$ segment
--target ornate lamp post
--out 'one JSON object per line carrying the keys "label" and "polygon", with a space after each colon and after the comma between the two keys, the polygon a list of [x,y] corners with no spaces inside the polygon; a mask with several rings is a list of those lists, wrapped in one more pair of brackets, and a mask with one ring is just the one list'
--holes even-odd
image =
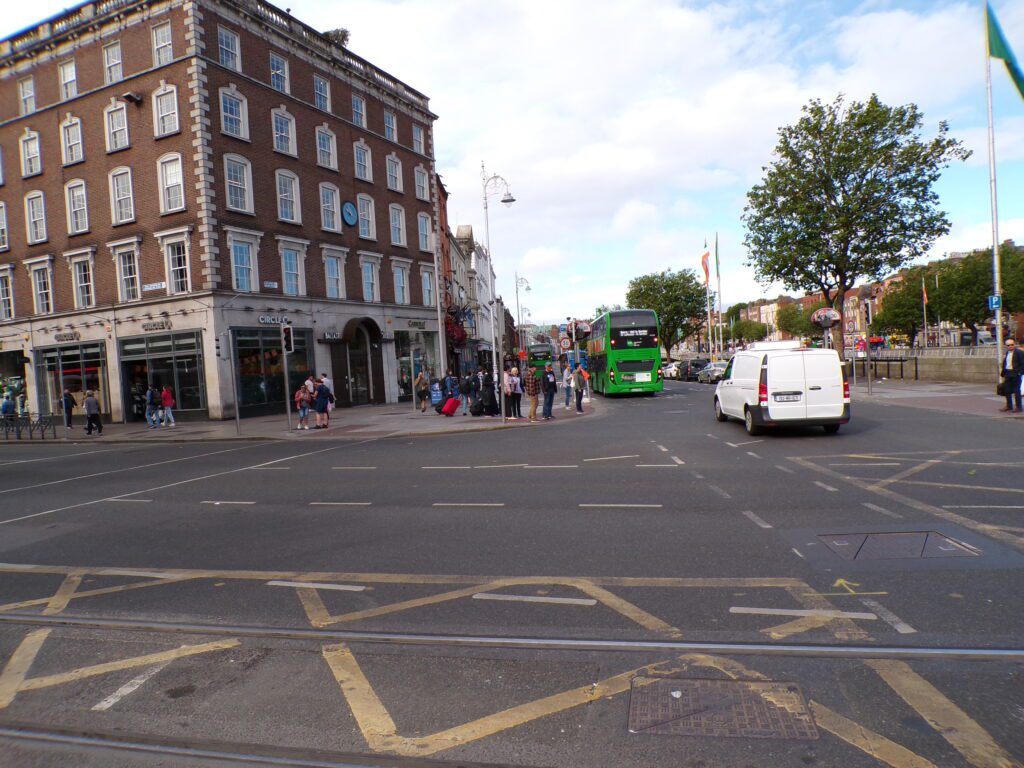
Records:
{"label": "ornate lamp post", "polygon": [[[499,338],[496,332],[495,317],[498,307],[494,283],[494,277],[493,260],[489,237],[489,222],[488,197],[497,194],[500,188],[504,188],[504,193],[501,198],[501,203],[507,207],[516,201],[510,191],[510,185],[503,177],[497,174],[488,175],[483,162],[481,162],[482,196],[485,221],[485,242],[488,258],[490,302],[491,311],[490,316],[491,331],[493,375],[496,385],[498,381],[498,370],[500,359],[500,348],[498,344]],[[502,391],[501,386],[496,386],[496,397],[501,408],[501,403],[500,399]],[[504,422],[504,410],[502,409],[502,417]]]}

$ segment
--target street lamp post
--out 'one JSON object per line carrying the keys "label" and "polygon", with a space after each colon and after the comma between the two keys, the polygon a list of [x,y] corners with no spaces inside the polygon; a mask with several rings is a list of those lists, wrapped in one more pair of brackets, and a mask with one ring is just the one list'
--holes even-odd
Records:
{"label": "street lamp post", "polygon": [[500,397],[502,392],[502,387],[497,386],[499,357],[500,351],[495,325],[495,314],[498,310],[498,304],[494,284],[495,277],[489,235],[489,223],[488,196],[497,193],[499,185],[503,186],[504,193],[501,199],[502,204],[509,206],[516,201],[510,191],[510,185],[503,177],[497,174],[488,175],[483,162],[481,162],[482,193],[485,222],[485,241],[488,259],[491,311],[492,373],[495,385],[495,395],[502,413],[503,423],[505,419]]}
{"label": "street lamp post", "polygon": [[529,282],[524,278],[518,276],[518,273],[515,273],[516,296],[517,318],[517,338],[518,342],[517,346],[522,350],[524,347],[522,328],[523,313],[520,307],[519,296],[519,288],[523,287],[526,292],[531,290]]}

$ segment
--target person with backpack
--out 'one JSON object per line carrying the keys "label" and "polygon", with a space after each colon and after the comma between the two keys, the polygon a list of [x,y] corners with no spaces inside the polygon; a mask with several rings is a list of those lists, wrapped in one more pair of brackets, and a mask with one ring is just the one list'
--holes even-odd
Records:
{"label": "person with backpack", "polygon": [[308,422],[310,407],[312,400],[312,396],[305,383],[296,390],[293,398],[298,417],[297,430],[309,430]]}
{"label": "person with backpack", "polygon": [[463,413],[464,416],[468,415],[468,411],[470,404],[473,385],[472,376],[467,374],[459,381],[458,388],[459,396],[462,403]]}
{"label": "person with backpack", "polygon": [[65,389],[62,396],[61,401],[62,408],[65,420],[65,427],[69,429],[73,428],[72,419],[73,410],[76,406],[76,402],[69,389]]}
{"label": "person with backpack", "polygon": [[541,380],[544,399],[542,415],[544,420],[549,420],[554,418],[552,411],[554,400],[558,387],[557,378],[555,374],[551,363],[547,363]]}
{"label": "person with backpack", "polygon": [[317,381],[317,385],[315,391],[314,408],[316,413],[316,420],[315,429],[324,429],[328,428],[328,409],[330,400],[333,396],[328,388],[321,379]]}
{"label": "person with backpack", "polygon": [[157,429],[159,425],[158,413],[160,408],[161,397],[159,392],[154,385],[150,385],[145,396],[145,415],[149,429]]}

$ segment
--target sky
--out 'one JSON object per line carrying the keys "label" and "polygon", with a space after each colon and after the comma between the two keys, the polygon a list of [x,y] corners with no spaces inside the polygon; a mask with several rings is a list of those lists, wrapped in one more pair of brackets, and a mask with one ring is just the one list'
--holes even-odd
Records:
{"label": "sky", "polygon": [[[840,94],[861,102],[875,92],[888,105],[915,103],[924,111],[924,136],[934,135],[941,120],[975,154],[945,171],[936,188],[952,226],[930,256],[991,246],[985,78],[984,2],[945,0],[556,0],[284,0],[276,4],[316,29],[348,28],[350,49],[428,96],[437,118],[434,131],[436,167],[450,193],[449,224],[469,224],[484,241],[482,166],[507,181],[516,203],[507,208],[497,203],[506,189],[499,179],[490,184],[490,237],[499,291],[515,316],[515,276],[525,278],[531,290],[519,292],[524,320],[543,324],[592,315],[596,306],[622,302],[631,277],[666,269],[699,269],[704,244],[719,239],[722,305],[779,295],[783,285],[759,286],[749,266],[741,218],[748,190],[762,179],[782,126],[798,122],[802,106],[813,98],[828,102]],[[1000,238],[1024,242],[1024,105],[999,60],[992,63]],[[0,34],[3,38],[68,6],[66,1],[38,0],[30,4],[5,3]],[[1024,0],[993,0],[993,8],[1019,61],[1024,61]]]}

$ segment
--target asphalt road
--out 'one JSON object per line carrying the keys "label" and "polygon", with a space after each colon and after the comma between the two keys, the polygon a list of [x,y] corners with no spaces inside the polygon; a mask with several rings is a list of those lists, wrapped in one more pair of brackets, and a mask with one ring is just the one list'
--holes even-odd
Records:
{"label": "asphalt road", "polygon": [[884,404],[854,403],[854,420],[833,437],[811,428],[749,437],[738,423],[716,423],[708,386],[670,382],[663,396],[605,401],[601,412],[578,416],[556,407],[557,422],[521,429],[414,438],[136,445],[93,443],[0,446],[0,766],[299,765],[735,766],[1016,766],[1024,757],[1023,426],[1009,418],[957,415]]}

